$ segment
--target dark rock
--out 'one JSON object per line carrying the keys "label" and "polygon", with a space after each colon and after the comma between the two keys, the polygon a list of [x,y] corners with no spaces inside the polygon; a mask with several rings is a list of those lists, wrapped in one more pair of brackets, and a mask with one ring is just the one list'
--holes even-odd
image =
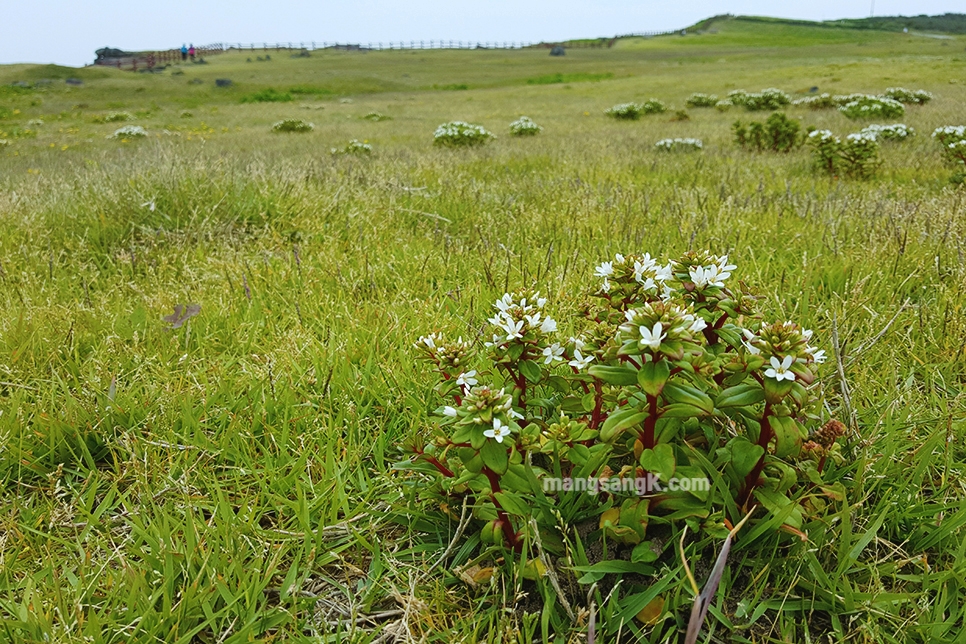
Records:
{"label": "dark rock", "polygon": [[203,84],[204,82],[203,80],[196,78],[194,78],[190,80],[187,82],[190,84]]}
{"label": "dark rock", "polygon": [[12,83],[11,82],[11,86],[25,88],[29,88],[30,86],[29,82],[23,81],[16,81]]}
{"label": "dark rock", "polygon": [[69,85],[74,86],[78,86],[83,85],[83,81],[79,79],[75,78],[67,78],[65,82]]}
{"label": "dark rock", "polygon": [[215,83],[217,87],[229,87],[233,84],[231,79],[217,79],[216,78]]}
{"label": "dark rock", "polygon": [[550,56],[563,56],[567,53],[563,46],[557,45],[552,48],[550,52]]}
{"label": "dark rock", "polygon": [[816,86],[812,86],[809,90],[810,93],[817,93],[819,90],[820,89]]}

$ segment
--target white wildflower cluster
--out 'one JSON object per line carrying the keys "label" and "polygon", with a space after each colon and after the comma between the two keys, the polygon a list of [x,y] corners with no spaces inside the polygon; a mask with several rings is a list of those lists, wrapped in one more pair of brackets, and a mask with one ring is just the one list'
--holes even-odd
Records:
{"label": "white wildflower cluster", "polygon": [[890,98],[868,95],[851,95],[846,102],[839,107],[839,111],[851,119],[876,118],[888,118],[901,116],[906,112],[902,103]]}
{"label": "white wildflower cluster", "polygon": [[314,129],[314,124],[300,119],[284,119],[273,124],[271,129],[275,132],[294,132],[301,133],[308,132]]}
{"label": "white wildflower cluster", "polygon": [[651,98],[643,103],[632,102],[619,104],[605,110],[605,114],[614,118],[624,120],[635,120],[646,114],[655,114],[667,111],[667,105],[660,100]]}
{"label": "white wildflower cluster", "polygon": [[791,105],[796,106],[800,106],[815,110],[824,109],[831,109],[839,106],[838,97],[834,97],[826,92],[819,95],[808,96],[796,99],[792,101]]}
{"label": "white wildflower cluster", "polygon": [[861,131],[862,132],[847,134],[846,140],[851,143],[874,144],[878,141],[877,140],[875,133],[871,132]]}
{"label": "white wildflower cluster", "polygon": [[125,140],[135,138],[142,138],[148,136],[148,133],[142,126],[130,125],[128,126],[124,126],[118,129],[112,134],[107,137],[109,139],[116,139]]}
{"label": "white wildflower cluster", "polygon": [[461,121],[454,121],[439,125],[434,133],[434,144],[445,146],[471,146],[482,145],[488,140],[496,137],[480,125],[472,124]]}
{"label": "white wildflower cluster", "polygon": [[787,321],[762,326],[757,332],[749,329],[742,329],[743,338],[742,343],[747,353],[753,356],[760,356],[765,362],[766,366],[764,376],[779,381],[785,380],[794,381],[796,376],[811,377],[810,371],[795,367],[799,365],[820,364],[825,362],[826,358],[825,352],[810,344],[813,334],[811,330],[803,329],[795,323]]}
{"label": "white wildflower cluster", "polygon": [[44,125],[44,121],[41,119],[32,119],[27,121],[26,125],[29,127],[40,127]]}
{"label": "white wildflower cluster", "polygon": [[542,131],[542,127],[538,125],[531,119],[527,116],[521,116],[521,117],[509,124],[510,133],[515,136],[530,136],[535,135]]}
{"label": "white wildflower cluster", "polygon": [[808,138],[813,142],[819,143],[824,142],[840,142],[839,138],[832,132],[828,130],[814,130],[808,134]]}
{"label": "white wildflower cluster", "polygon": [[891,87],[887,88],[883,96],[906,104],[916,104],[921,105],[927,103],[935,97],[930,93],[924,90],[910,90],[899,87]]}
{"label": "white wildflower cluster", "polygon": [[755,93],[750,93],[743,90],[734,90],[729,93],[727,98],[734,105],[740,105],[751,111],[776,110],[788,105],[791,103],[791,98],[788,94],[781,90],[776,88],[767,88]]}
{"label": "white wildflower cluster", "polygon": [[595,276],[603,279],[599,292],[613,299],[630,301],[642,299],[670,298],[671,292],[667,282],[673,278],[672,263],[661,265],[648,253],[626,255],[616,254],[614,261],[606,261],[595,267]]}
{"label": "white wildflower cluster", "polygon": [[619,353],[623,355],[639,355],[646,352],[652,354],[660,351],[664,343],[669,343],[668,349],[677,352],[679,349],[676,343],[685,342],[703,342],[701,333],[707,326],[705,320],[679,304],[671,301],[667,302],[658,301],[645,303],[640,307],[625,311],[625,322],[619,326],[618,342],[621,346]]}
{"label": "white wildflower cluster", "polygon": [[915,135],[915,129],[908,127],[904,124],[898,123],[899,124],[885,125],[872,124],[862,129],[859,133],[870,135],[874,138],[890,141],[899,141],[904,140],[911,136]]}
{"label": "white wildflower cluster", "polygon": [[342,154],[351,155],[368,155],[372,153],[373,148],[371,144],[352,139],[344,146],[340,148],[331,148],[331,153],[334,155]]}
{"label": "white wildflower cluster", "polygon": [[701,139],[693,138],[669,138],[658,141],[654,146],[660,150],[667,151],[684,151],[686,152],[703,150],[703,143]]}
{"label": "white wildflower cluster", "polygon": [[10,145],[10,141],[9,140],[4,138],[0,138],[0,148],[5,147]]}
{"label": "white wildflower cluster", "polygon": [[932,133],[932,137],[945,147],[958,141],[966,140],[966,126],[961,125],[959,126],[943,126],[938,128]]}
{"label": "white wildflower cluster", "polygon": [[449,341],[441,333],[432,333],[428,335],[420,337],[413,346],[419,351],[422,358],[436,364],[440,371],[450,376],[464,377],[464,382],[460,382],[461,386],[466,383],[465,377],[472,377],[476,371],[463,373],[463,369],[472,354],[472,343],[460,337],[454,341]]}
{"label": "white wildflower cluster", "polygon": [[724,99],[718,101],[714,106],[717,111],[721,112],[725,112],[729,110],[734,104],[730,99]]}
{"label": "white wildflower cluster", "polygon": [[685,106],[695,108],[704,107],[715,107],[719,101],[718,97],[713,94],[693,93],[685,100]]}
{"label": "white wildflower cluster", "polygon": [[543,346],[547,336],[558,330],[556,321],[542,313],[547,301],[537,293],[533,294],[523,293],[507,293],[493,304],[497,314],[488,320],[496,329],[491,341],[485,344],[489,347],[505,348],[510,342],[518,341]]}
{"label": "white wildflower cluster", "polygon": [[457,419],[458,425],[478,426],[482,425],[488,428],[482,432],[484,437],[494,439],[499,444],[517,428],[515,421],[524,417],[514,409],[512,397],[503,388],[497,389],[485,385],[469,387],[459,407],[446,406],[442,410],[443,415],[450,418]]}

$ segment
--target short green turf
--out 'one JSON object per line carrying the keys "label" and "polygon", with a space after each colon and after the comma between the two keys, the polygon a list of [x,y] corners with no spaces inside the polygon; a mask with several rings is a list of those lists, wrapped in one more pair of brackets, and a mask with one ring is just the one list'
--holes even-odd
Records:
{"label": "short green turf", "polygon": [[[723,20],[690,35],[624,39],[603,49],[484,51],[317,52],[295,59],[286,51],[230,52],[149,75],[108,69],[13,65],[0,71],[0,217],[0,642],[67,642],[522,641],[541,632],[539,611],[508,581],[471,588],[444,567],[429,571],[453,535],[406,508],[407,484],[389,470],[402,442],[426,430],[435,401],[427,368],[414,362],[412,341],[434,329],[476,337],[485,329],[490,303],[510,287],[535,286],[551,298],[550,309],[568,311],[592,284],[593,265],[615,252],[640,251],[671,257],[691,247],[727,253],[772,318],[801,321],[831,356],[822,379],[831,414],[855,425],[836,473],[849,495],[807,526],[807,544],[770,531],[737,544],[708,621],[716,642],[960,642],[966,609],[966,197],[929,135],[937,126],[966,124],[966,38]],[[910,142],[883,145],[883,166],[871,181],[833,180],[814,172],[807,150],[752,155],[731,142],[732,121],[766,116],[692,108],[686,121],[671,121],[674,111],[623,123],[603,115],[613,104],[657,98],[681,110],[688,95],[775,86],[793,94],[879,92],[890,86],[929,90],[936,99],[899,119],[919,133]],[[451,119],[479,123],[499,137],[478,150],[440,149],[432,144],[434,127]],[[787,115],[843,135],[863,127],[840,114],[791,107]],[[686,624],[691,597],[680,577],[672,578],[663,627]],[[701,137],[703,152],[668,156],[653,149],[657,139]],[[537,137],[511,138],[507,125],[525,113],[545,129]],[[201,312],[173,331],[161,318],[190,302]],[[272,133],[272,124],[290,117],[314,123],[310,133]],[[373,144],[372,156],[331,155],[352,138]],[[142,125],[146,139],[107,139],[121,125]],[[586,630],[587,612],[558,642],[574,642]],[[270,89],[292,101],[242,101]],[[132,114],[130,122],[100,122],[118,110]],[[372,111],[392,118],[376,122],[362,118]]]}

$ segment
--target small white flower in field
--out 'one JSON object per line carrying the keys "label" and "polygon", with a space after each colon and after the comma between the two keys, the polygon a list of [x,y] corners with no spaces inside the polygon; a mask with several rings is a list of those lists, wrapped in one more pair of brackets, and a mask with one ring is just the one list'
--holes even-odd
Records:
{"label": "small white flower in field", "polygon": [[614,271],[613,266],[613,262],[604,262],[595,268],[595,276],[605,278],[609,276],[613,275]]}
{"label": "small white flower in field", "polygon": [[494,305],[498,310],[502,312],[506,312],[513,304],[512,297],[510,293],[505,293],[500,299],[496,301]]}
{"label": "small white flower in field", "polygon": [[538,312],[531,314],[525,314],[524,318],[530,327],[534,328],[540,326],[541,320],[541,314]]}
{"label": "small white flower in field", "polygon": [[546,304],[548,300],[545,298],[537,297],[537,307],[543,309]]}
{"label": "small white flower in field", "polygon": [[723,280],[727,279],[732,273],[724,271],[718,264],[712,264],[705,267],[698,267],[690,269],[689,274],[696,287],[700,289],[708,285],[716,287],[723,288],[724,284]]}
{"label": "small white flower in field", "polygon": [[590,355],[586,356],[582,355],[580,350],[575,348],[574,355],[574,359],[567,363],[579,371],[586,367],[590,362],[594,360],[594,357]]}
{"label": "small white flower in field", "polygon": [[494,418],[493,423],[493,429],[484,430],[484,436],[495,439],[499,443],[503,443],[504,437],[509,435],[510,431],[509,427],[505,426],[499,418]]}
{"label": "small white flower in field", "polygon": [[661,294],[661,299],[665,301],[671,300],[674,296],[674,291],[666,282],[663,286]]}
{"label": "small white flower in field", "polygon": [[788,355],[780,362],[776,356],[772,356],[770,359],[771,368],[767,369],[765,373],[765,377],[773,378],[778,381],[786,380],[795,381],[795,374],[790,369],[795,361],[794,356]]}
{"label": "small white flower in field", "polygon": [[615,261],[618,263],[624,263],[625,259],[624,255],[619,254],[615,254]]}
{"label": "small white flower in field", "polygon": [[688,328],[691,333],[698,333],[704,330],[708,326],[706,322],[703,318],[697,317]]}
{"label": "small white flower in field", "polygon": [[524,325],[524,320],[517,321],[515,322],[511,320],[505,320],[501,326],[507,332],[506,341],[511,341],[517,338],[523,338],[522,330]]}
{"label": "small white flower in field", "polygon": [[757,347],[755,347],[752,343],[758,339],[756,335],[751,331],[747,329],[743,329],[742,332],[745,338],[742,342],[743,345],[750,354],[755,355],[761,355],[761,350]]}
{"label": "small white flower in field", "polygon": [[516,411],[511,407],[507,407],[507,413],[510,418],[519,420],[524,418],[524,416]]}
{"label": "small white flower in field", "polygon": [[601,290],[605,293],[609,293],[611,289],[611,285],[607,278],[605,277],[601,286]]}
{"label": "small white flower in field", "polygon": [[640,326],[639,330],[641,337],[641,343],[649,347],[653,350],[657,350],[660,346],[663,339],[667,337],[665,333],[663,333],[663,327],[661,322],[655,322],[652,329],[649,329],[645,326]]}
{"label": "small white flower in field", "polygon": [[457,409],[451,406],[445,406],[443,409],[443,415],[450,417],[457,417]]}
{"label": "small white flower in field", "polygon": [[503,342],[502,336],[497,334],[493,334],[492,341],[485,341],[484,344],[485,347],[489,348],[501,345]]}
{"label": "small white flower in field", "polygon": [[579,351],[583,350],[585,346],[585,342],[579,338],[572,337],[567,341],[575,346],[575,350]]}
{"label": "small white flower in field", "polygon": [[475,370],[471,370],[459,375],[456,381],[456,384],[462,387],[464,391],[479,383],[475,377],[477,373]]}
{"label": "small white flower in field", "polygon": [[551,318],[545,318],[540,326],[540,331],[545,334],[548,334],[557,331],[557,325],[556,321]]}
{"label": "small white flower in field", "polygon": [[436,347],[435,340],[437,336],[434,332],[431,335],[425,336],[419,338],[419,342],[423,344],[430,349],[435,349]]}
{"label": "small white flower in field", "polygon": [[728,263],[728,255],[724,255],[719,257],[718,258],[717,265],[722,272],[721,279],[726,279],[730,276],[730,272],[736,269],[738,267],[736,265]]}
{"label": "small white flower in field", "polygon": [[557,343],[553,343],[553,344],[543,349],[542,354],[545,358],[544,363],[548,365],[555,361],[563,361],[564,347]]}
{"label": "small white flower in field", "polygon": [[813,362],[820,364],[824,363],[827,358],[824,350],[820,350],[815,347],[807,346],[804,351],[811,356]]}
{"label": "small white flower in field", "polygon": [[667,265],[655,267],[655,279],[659,281],[664,282],[673,279],[673,267],[671,263],[668,263]]}

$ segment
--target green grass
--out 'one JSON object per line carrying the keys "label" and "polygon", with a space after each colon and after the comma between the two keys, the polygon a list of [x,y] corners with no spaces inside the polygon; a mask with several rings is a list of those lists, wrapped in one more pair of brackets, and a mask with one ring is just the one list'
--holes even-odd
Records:
{"label": "green grass", "polygon": [[[415,641],[507,641],[514,632],[544,635],[539,613],[553,590],[514,578],[508,568],[474,589],[455,573],[476,555],[463,547],[432,571],[456,527],[414,497],[407,478],[389,471],[402,442],[425,433],[438,401],[410,346],[419,335],[438,329],[477,338],[493,301],[509,287],[538,285],[554,311],[572,310],[593,282],[593,266],[607,255],[632,249],[673,256],[693,246],[729,254],[771,318],[799,320],[833,357],[822,380],[831,415],[854,422],[842,465],[832,469],[848,495],[815,511],[806,524],[807,544],[758,521],[741,532],[708,621],[718,641],[958,642],[963,629],[966,540],[966,246],[963,188],[954,186],[929,133],[940,124],[963,124],[965,39],[944,41],[901,34],[750,23],[734,19],[695,35],[621,40],[613,49],[573,49],[556,59],[543,50],[502,51],[328,52],[249,65],[244,52],[212,56],[208,65],[182,65],[157,74],[20,65],[0,67],[0,84],[53,78],[52,84],[0,92],[0,132],[24,132],[28,119],[44,119],[33,135],[0,149],[0,505],[0,640],[19,642],[143,642],[344,641],[369,642],[404,628]],[[878,92],[895,85],[931,90],[937,98],[901,119],[919,132],[913,141],[886,146],[879,176],[866,182],[831,181],[814,172],[806,150],[780,155],[744,153],[731,142],[730,125],[743,111],[692,110],[686,123],[658,114],[627,124],[603,116],[611,104],[655,97],[679,108],[690,93],[779,87],[787,91]],[[629,578],[607,604],[599,591],[597,623],[611,641],[663,641],[688,619],[691,596],[674,552],[656,580]],[[434,127],[454,118],[480,124],[500,137],[479,150],[438,149],[431,144]],[[667,600],[658,628],[619,624],[616,601],[650,591]],[[111,110],[130,111],[151,138],[127,143],[105,140],[117,127],[92,120]],[[840,113],[789,108],[788,115],[843,135],[859,129]],[[701,137],[704,152],[668,156],[652,149],[659,138]],[[353,138],[374,144],[372,158],[334,157],[327,151]],[[506,136],[508,123],[525,113],[545,127],[539,137]],[[201,304],[201,313],[174,331],[160,319],[188,302]],[[272,122],[301,117],[317,127],[301,136],[273,135]],[[271,88],[292,88],[293,102],[241,103],[241,98]],[[527,84],[527,79],[603,73],[613,74],[594,83]],[[702,583],[717,545],[688,553]],[[587,607],[585,586],[569,595],[575,607]],[[371,111],[393,117],[382,123],[361,119]],[[233,78],[230,88],[215,88],[214,78]],[[467,84],[459,93],[430,88]]]}

